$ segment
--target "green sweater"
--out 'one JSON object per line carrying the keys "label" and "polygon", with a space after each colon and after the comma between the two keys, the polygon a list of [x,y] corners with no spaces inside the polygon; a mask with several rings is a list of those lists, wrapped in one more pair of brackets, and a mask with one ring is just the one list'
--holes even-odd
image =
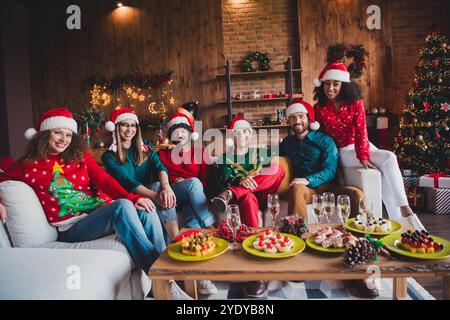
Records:
{"label": "green sweater", "polygon": [[248,176],[255,176],[261,173],[261,170],[266,167],[270,166],[271,154],[265,149],[250,148],[248,152],[244,155],[223,154],[218,161],[218,169],[222,186],[237,186],[242,178]]}
{"label": "green sweater", "polygon": [[110,150],[106,151],[102,156],[102,162],[104,165],[107,172],[112,176],[129,192],[133,192],[139,185],[148,185],[158,180],[159,174],[162,171],[168,172],[167,170],[161,161],[153,145],[145,139],[143,143],[149,147],[148,157],[140,166],[136,165],[134,156],[135,152],[135,147],[131,145],[130,149],[124,149],[125,151],[127,161],[123,164],[120,163],[117,154]]}

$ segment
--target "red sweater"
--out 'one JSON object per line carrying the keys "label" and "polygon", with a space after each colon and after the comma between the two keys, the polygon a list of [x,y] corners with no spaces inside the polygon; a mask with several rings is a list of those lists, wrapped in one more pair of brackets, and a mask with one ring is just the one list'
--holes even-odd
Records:
{"label": "red sweater", "polygon": [[354,144],[357,158],[360,160],[369,160],[370,158],[369,146],[364,105],[362,100],[358,99],[356,102],[350,105],[342,103],[341,110],[338,114],[336,108],[329,99],[323,107],[319,107],[317,103],[314,107],[315,111],[316,121],[320,122],[322,131],[331,136],[339,148]]}
{"label": "red sweater", "polygon": [[[49,223],[59,227],[70,224],[80,219],[80,215],[88,213],[99,207],[110,203],[112,199],[127,198],[135,203],[141,196],[126,192],[116,180],[111,177],[100,167],[92,156],[86,152],[82,161],[73,163],[64,163],[59,155],[50,156],[38,161],[30,161],[20,160],[8,168],[0,178],[0,182],[7,180],[18,180],[24,182],[33,188],[41,203]],[[93,186],[98,190],[95,195]]]}
{"label": "red sweater", "polygon": [[165,149],[161,149],[159,152],[159,156],[162,162],[167,169],[169,173],[168,175],[170,184],[175,183],[175,180],[179,178],[188,179],[193,177],[198,178],[202,183],[204,187],[206,185],[207,175],[207,165],[203,159],[203,153],[204,149],[203,148],[199,149],[194,149],[199,151],[197,152],[184,152],[181,150],[179,160],[175,162],[181,162],[183,163],[176,164],[172,161],[171,156],[173,150]]}

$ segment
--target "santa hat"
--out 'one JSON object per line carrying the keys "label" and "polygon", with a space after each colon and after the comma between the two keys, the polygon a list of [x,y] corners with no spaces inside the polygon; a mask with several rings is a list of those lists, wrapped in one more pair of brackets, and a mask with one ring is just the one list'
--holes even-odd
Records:
{"label": "santa hat", "polygon": [[198,132],[194,132],[194,127],[193,118],[189,118],[186,114],[178,112],[174,114],[169,118],[169,120],[166,125],[169,131],[170,129],[175,130],[175,129],[180,127],[184,127],[183,124],[189,126],[191,130],[191,139],[195,141],[196,140],[198,140],[199,136]]}
{"label": "santa hat", "polygon": [[47,111],[41,116],[38,123],[35,128],[30,128],[26,130],[24,135],[27,140],[31,140],[37,133],[38,131],[53,130],[51,129],[63,128],[68,129],[77,134],[77,123],[74,119],[72,113],[66,108],[55,108]]}
{"label": "santa hat", "polygon": [[[248,129],[252,129],[251,125],[248,121],[243,118],[239,117],[235,117],[228,125],[227,129],[228,127],[229,134],[232,134],[232,130],[243,129],[243,128]],[[233,138],[231,136],[226,139],[226,145],[231,148],[234,144]]]}
{"label": "santa hat", "polygon": [[291,115],[298,112],[305,113],[307,114],[310,120],[310,126],[309,126],[311,130],[317,130],[320,128],[320,124],[316,121],[315,120],[315,116],[313,107],[308,103],[305,101],[299,99],[297,100],[293,100],[291,104],[287,107],[286,113],[287,119]]}
{"label": "santa hat", "polygon": [[322,71],[319,76],[319,79],[314,79],[313,82],[315,86],[316,87],[320,87],[323,81],[328,80],[335,80],[345,82],[350,82],[350,74],[347,69],[347,68],[344,63],[339,62],[335,62],[326,66]]}
{"label": "santa hat", "polygon": [[123,121],[130,120],[134,120],[138,125],[139,123],[138,119],[135,113],[129,108],[119,107],[111,113],[110,118],[110,120],[105,123],[105,127],[107,131],[112,132],[114,131],[116,127],[115,125]]}
{"label": "santa hat", "polygon": [[[138,126],[139,124],[139,120],[135,113],[129,108],[119,107],[112,112],[110,116],[110,120],[105,123],[105,127],[107,131],[112,132],[113,141],[109,149],[117,153],[117,142],[115,134],[116,125],[123,121],[130,120],[135,121]],[[141,140],[142,151],[147,153],[148,149]]]}

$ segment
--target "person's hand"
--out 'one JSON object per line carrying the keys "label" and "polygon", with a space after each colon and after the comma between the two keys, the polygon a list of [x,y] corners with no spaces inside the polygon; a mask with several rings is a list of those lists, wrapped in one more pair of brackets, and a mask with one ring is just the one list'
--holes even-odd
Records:
{"label": "person's hand", "polygon": [[379,169],[372,163],[368,160],[360,160],[361,165],[366,169],[371,168],[377,170]]}
{"label": "person's hand", "polygon": [[296,184],[301,184],[308,185],[309,183],[309,181],[305,178],[296,178],[294,179],[290,182],[289,187],[291,187],[295,185]]}
{"label": "person's hand", "polygon": [[162,203],[159,203],[165,208],[171,208],[175,206],[176,206],[176,197],[170,185],[166,185],[168,186],[163,187],[160,193],[160,198],[161,196]]}
{"label": "person's hand", "polygon": [[247,189],[252,190],[256,189],[258,186],[258,184],[254,180],[252,177],[248,176],[246,177],[244,177],[240,180],[239,185],[240,185]]}
{"label": "person's hand", "polygon": [[179,178],[175,179],[175,183],[179,183],[185,180],[185,179],[181,177],[177,177]]}
{"label": "person's hand", "polygon": [[0,220],[4,223],[5,223],[8,216],[7,215],[7,211],[5,206],[1,203],[0,204]]}
{"label": "person's hand", "polygon": [[141,198],[137,200],[135,204],[135,208],[138,210],[144,210],[148,212],[151,212],[155,210],[155,206],[151,199],[145,198]]}

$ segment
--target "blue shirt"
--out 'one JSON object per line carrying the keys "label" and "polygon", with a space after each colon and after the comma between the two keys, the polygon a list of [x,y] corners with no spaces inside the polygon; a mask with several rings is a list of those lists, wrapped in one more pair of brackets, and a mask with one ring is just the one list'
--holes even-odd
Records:
{"label": "blue shirt", "polygon": [[306,178],[309,182],[308,186],[314,188],[329,182],[335,178],[338,160],[338,150],[332,138],[326,134],[316,131],[310,131],[304,139],[300,140],[296,135],[292,135],[285,138],[280,145],[280,156],[285,156],[289,158],[292,164],[293,174],[295,178]]}

